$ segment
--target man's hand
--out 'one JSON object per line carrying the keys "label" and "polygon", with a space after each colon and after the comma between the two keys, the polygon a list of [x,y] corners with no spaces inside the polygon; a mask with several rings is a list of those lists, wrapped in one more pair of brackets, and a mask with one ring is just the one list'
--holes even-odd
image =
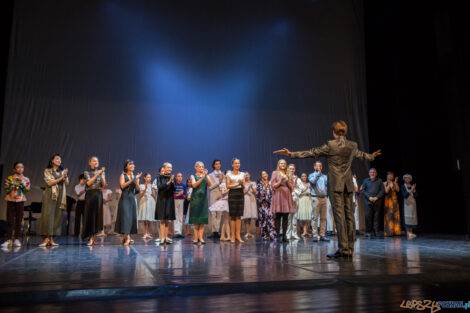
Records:
{"label": "man's hand", "polygon": [[373,157],[374,155],[374,158],[378,156],[382,155],[382,153],[380,149],[372,153]]}
{"label": "man's hand", "polygon": [[279,154],[289,156],[291,156],[292,152],[287,149],[288,148],[284,148],[280,150],[278,150],[273,152],[273,154]]}

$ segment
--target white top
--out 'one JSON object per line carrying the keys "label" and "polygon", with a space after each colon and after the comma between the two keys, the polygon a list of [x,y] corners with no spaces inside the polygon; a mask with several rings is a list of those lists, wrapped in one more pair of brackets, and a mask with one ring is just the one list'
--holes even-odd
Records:
{"label": "white top", "polygon": [[[112,194],[112,191],[109,189],[105,189],[102,191],[103,195],[103,200],[105,201],[104,204],[108,204],[107,203],[106,201],[107,201],[110,194]],[[112,202],[112,199],[111,200]]]}
{"label": "white top", "polygon": [[85,200],[85,193],[81,194],[83,195],[78,196],[80,192],[84,191],[86,186],[86,185],[85,183],[82,187],[82,185],[79,184],[75,186],[75,192],[78,198],[77,200]]}
{"label": "white top", "polygon": [[147,189],[144,188],[146,187],[145,184],[140,184],[140,191],[144,191],[145,189],[144,195],[143,193],[142,197],[152,197],[152,195],[153,187],[151,183]]}
{"label": "white top", "polygon": [[234,185],[237,184],[237,187],[234,187],[234,189],[238,189],[242,187],[241,186],[239,183],[239,180],[243,180],[244,182],[245,174],[246,173],[241,172],[240,171],[238,175],[234,175],[230,170],[226,175],[230,180],[230,185]]}

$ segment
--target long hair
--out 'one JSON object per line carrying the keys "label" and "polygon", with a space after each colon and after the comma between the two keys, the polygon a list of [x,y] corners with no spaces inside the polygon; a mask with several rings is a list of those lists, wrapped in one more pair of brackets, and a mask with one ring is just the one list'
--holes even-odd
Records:
{"label": "long hair", "polygon": [[[62,161],[62,155],[57,153],[50,157],[47,167],[48,168],[53,168],[53,161],[56,156],[59,156],[61,159]],[[61,165],[58,166],[58,170],[61,171],[63,170],[63,165],[62,165],[63,163],[61,162]]]}
{"label": "long hair", "polygon": [[279,166],[282,161],[286,162],[286,175],[287,173],[287,163],[285,159],[279,159],[276,167],[276,171],[281,172],[279,171],[283,171],[279,168],[281,167]]}

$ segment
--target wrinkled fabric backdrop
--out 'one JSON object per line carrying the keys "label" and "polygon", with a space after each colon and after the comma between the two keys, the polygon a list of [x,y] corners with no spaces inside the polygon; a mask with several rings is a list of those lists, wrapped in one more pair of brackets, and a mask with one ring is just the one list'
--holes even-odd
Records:
{"label": "wrinkled fabric backdrop", "polygon": [[[164,161],[172,162],[175,172],[182,172],[185,177],[194,172],[194,161],[202,160],[209,169],[213,158],[222,159],[223,169],[229,169],[232,157],[241,158],[242,169],[251,172],[256,180],[261,170],[273,171],[279,158],[271,153],[274,149],[285,147],[299,151],[322,144],[331,137],[331,122],[343,118],[350,127],[349,138],[358,141],[360,148],[368,150],[368,142],[365,79],[363,16],[362,1],[344,0],[277,1],[98,1],[20,0],[15,2],[8,70],[1,161],[4,165],[3,177],[7,176],[14,161],[23,161],[34,188],[29,200],[40,200],[43,170],[52,154],[60,152],[71,179],[70,194],[79,174],[86,169],[89,156],[96,155],[107,169],[108,180],[113,191],[117,187],[124,160],[129,158],[135,161],[137,171],[156,173]],[[312,172],[313,159],[293,160],[300,172]],[[354,169],[363,179],[367,164],[356,160]]]}

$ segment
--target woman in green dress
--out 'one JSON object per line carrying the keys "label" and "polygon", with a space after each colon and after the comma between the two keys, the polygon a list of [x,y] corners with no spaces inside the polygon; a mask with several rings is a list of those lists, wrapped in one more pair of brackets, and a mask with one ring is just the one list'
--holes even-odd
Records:
{"label": "woman in green dress", "polygon": [[39,246],[44,247],[48,245],[55,246],[59,245],[53,241],[53,236],[58,236],[61,234],[62,218],[62,210],[66,210],[66,187],[69,183],[68,175],[68,169],[63,169],[61,156],[59,154],[55,154],[50,159],[47,167],[44,171],[44,179],[47,185],[43,193],[42,202],[42,206],[40,224],[40,234],[45,236],[44,241]]}
{"label": "woman in green dress", "polygon": [[195,163],[196,174],[192,175],[191,176],[192,191],[190,203],[189,218],[189,224],[194,224],[194,236],[193,243],[196,244],[200,243],[205,245],[205,241],[203,240],[203,236],[205,224],[208,224],[208,201],[207,186],[211,187],[211,183],[210,179],[207,179],[207,169],[204,169],[204,163],[199,161]]}

